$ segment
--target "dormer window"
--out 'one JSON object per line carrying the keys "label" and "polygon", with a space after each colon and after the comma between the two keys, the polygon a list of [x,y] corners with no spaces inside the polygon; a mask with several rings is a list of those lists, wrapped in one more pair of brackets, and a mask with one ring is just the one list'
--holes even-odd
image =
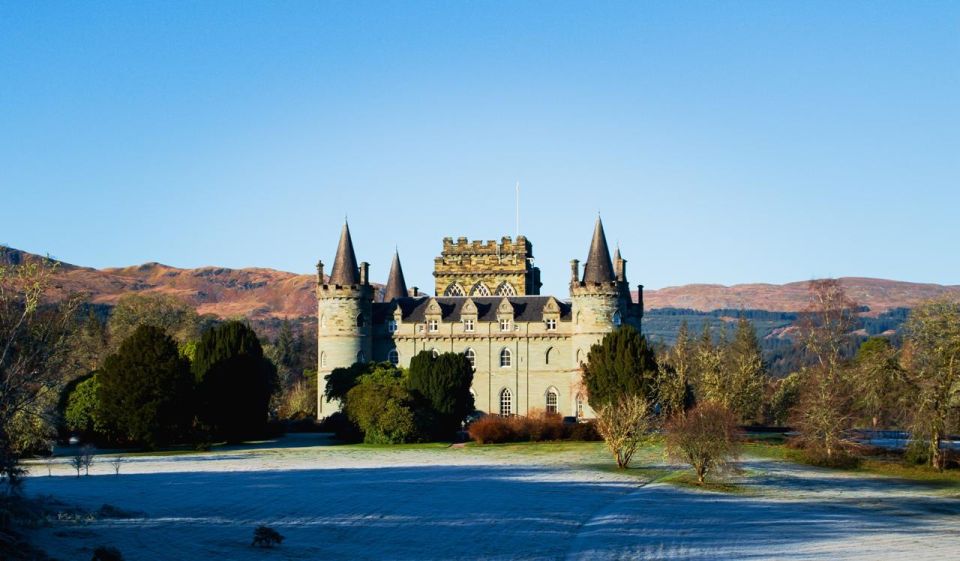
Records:
{"label": "dormer window", "polygon": [[397,330],[397,321],[392,319],[387,321],[387,331],[390,333],[395,333]]}
{"label": "dormer window", "polygon": [[474,332],[474,320],[472,319],[464,319],[463,321],[464,331],[470,333]]}
{"label": "dormer window", "polygon": [[499,321],[500,331],[503,332],[509,332],[511,329],[511,323],[509,319],[500,319]]}
{"label": "dormer window", "polygon": [[428,320],[428,331],[431,333],[435,333],[439,331],[439,321],[434,319],[430,319],[432,320]]}
{"label": "dormer window", "polygon": [[557,320],[552,318],[550,319],[546,319],[545,322],[545,326],[547,331],[555,331],[557,327]]}

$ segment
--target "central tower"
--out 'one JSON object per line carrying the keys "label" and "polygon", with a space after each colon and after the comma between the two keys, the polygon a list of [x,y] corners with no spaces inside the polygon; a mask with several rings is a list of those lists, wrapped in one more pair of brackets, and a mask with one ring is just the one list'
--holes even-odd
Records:
{"label": "central tower", "polygon": [[459,237],[455,243],[452,238],[444,238],[442,254],[435,259],[435,295],[440,296],[488,296],[495,295],[508,296],[539,295],[541,285],[540,270],[534,266],[532,244],[523,236],[518,236],[515,242],[509,237],[504,237],[499,241],[469,241],[464,237]]}

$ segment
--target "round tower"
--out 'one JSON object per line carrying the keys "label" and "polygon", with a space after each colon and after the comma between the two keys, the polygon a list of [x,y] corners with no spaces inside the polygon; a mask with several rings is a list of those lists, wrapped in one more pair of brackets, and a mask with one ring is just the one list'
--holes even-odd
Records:
{"label": "round tower", "polygon": [[344,223],[332,271],[328,279],[324,279],[323,262],[317,264],[318,273],[316,293],[318,302],[318,418],[324,418],[339,410],[339,400],[327,400],[324,395],[326,386],[325,377],[335,368],[350,366],[357,362],[366,362],[372,359],[372,313],[373,289],[369,283],[369,268],[367,263],[357,263],[348,226]]}

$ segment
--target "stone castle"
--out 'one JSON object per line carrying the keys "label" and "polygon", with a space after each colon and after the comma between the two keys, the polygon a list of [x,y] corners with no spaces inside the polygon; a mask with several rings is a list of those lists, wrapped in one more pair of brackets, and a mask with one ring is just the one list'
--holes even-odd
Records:
{"label": "stone castle", "polygon": [[638,302],[633,302],[626,276],[626,262],[617,250],[612,261],[601,221],[598,216],[582,276],[578,259],[571,261],[569,300],[540,295],[540,270],[533,265],[532,243],[523,236],[484,242],[445,238],[441,255],[435,259],[435,296],[421,295],[416,287],[408,291],[398,255],[394,255],[386,289],[380,294],[370,282],[368,262],[357,263],[349,228],[344,224],[330,277],[325,279],[323,262],[318,263],[318,417],[323,418],[338,410],[340,404],[324,399],[324,377],[334,369],[365,361],[387,361],[406,368],[414,355],[423,351],[464,353],[474,366],[473,393],[477,410],[500,415],[525,415],[537,410],[577,417],[593,417],[582,386],[581,367],[591,346],[619,325],[628,323],[639,330],[643,314],[642,285],[638,285]]}

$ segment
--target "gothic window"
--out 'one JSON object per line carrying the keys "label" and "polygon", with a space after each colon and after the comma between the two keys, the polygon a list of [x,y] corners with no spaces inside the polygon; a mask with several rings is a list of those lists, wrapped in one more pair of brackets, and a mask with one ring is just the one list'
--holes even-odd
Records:
{"label": "gothic window", "polygon": [[551,387],[548,390],[546,394],[546,412],[549,414],[558,414],[558,393],[556,389]]}
{"label": "gothic window", "polygon": [[440,353],[438,349],[434,348],[431,351],[432,356],[435,358],[439,357]]}
{"label": "gothic window", "polygon": [[397,321],[392,319],[387,321],[387,329],[389,333],[395,333],[397,330]]}
{"label": "gothic window", "polygon": [[428,331],[432,333],[434,333],[438,332],[439,323],[438,320],[429,320],[428,323]]}
{"label": "gothic window", "polygon": [[578,393],[576,396],[576,416],[578,419],[584,417],[584,399],[582,394]]}
{"label": "gothic window", "polygon": [[499,296],[516,296],[516,291],[513,286],[513,285],[508,282],[504,281],[498,287],[495,294]]}
{"label": "gothic window", "polygon": [[356,357],[356,361],[359,363],[365,363],[366,361],[365,355],[363,351],[362,350],[357,353]]}
{"label": "gothic window", "polygon": [[356,325],[359,329],[365,326],[365,319],[362,313],[357,316],[356,321]]}
{"label": "gothic window", "polygon": [[552,357],[551,355],[555,353],[553,353],[553,348],[551,347],[546,350],[545,355],[545,364],[549,365]]}
{"label": "gothic window", "polygon": [[445,291],[443,296],[455,296],[453,297],[465,296],[464,290],[459,283],[454,283],[449,285]]}
{"label": "gothic window", "polygon": [[614,326],[620,326],[622,322],[620,311],[615,311],[612,317],[612,321]]}
{"label": "gothic window", "polygon": [[510,349],[505,348],[500,351],[499,358],[500,368],[509,368],[512,364],[512,355]]}
{"label": "gothic window", "polygon": [[546,330],[551,331],[555,331],[557,327],[557,320],[552,318],[545,320],[545,322]]}
{"label": "gothic window", "polygon": [[479,281],[471,290],[471,295],[482,296],[490,296],[490,292],[486,285]]}
{"label": "gothic window", "polygon": [[399,365],[399,352],[395,349],[391,349],[388,353],[388,361],[394,365]]}
{"label": "gothic window", "polygon": [[325,329],[327,325],[327,323],[325,315],[321,315],[320,320],[320,327],[321,329]]}
{"label": "gothic window", "polygon": [[500,415],[505,417],[512,415],[512,395],[509,389],[505,388],[500,392]]}
{"label": "gothic window", "polygon": [[320,366],[324,368],[327,364],[327,355],[325,352],[321,352],[320,357]]}
{"label": "gothic window", "polygon": [[464,353],[464,354],[470,363],[471,367],[475,369],[476,353],[472,348],[467,348]]}
{"label": "gothic window", "polygon": [[463,319],[464,331],[467,332],[474,332],[474,320],[472,319],[465,319],[464,321]]}
{"label": "gothic window", "polygon": [[500,331],[502,332],[506,332],[510,331],[510,320],[508,319],[500,319],[499,321]]}

